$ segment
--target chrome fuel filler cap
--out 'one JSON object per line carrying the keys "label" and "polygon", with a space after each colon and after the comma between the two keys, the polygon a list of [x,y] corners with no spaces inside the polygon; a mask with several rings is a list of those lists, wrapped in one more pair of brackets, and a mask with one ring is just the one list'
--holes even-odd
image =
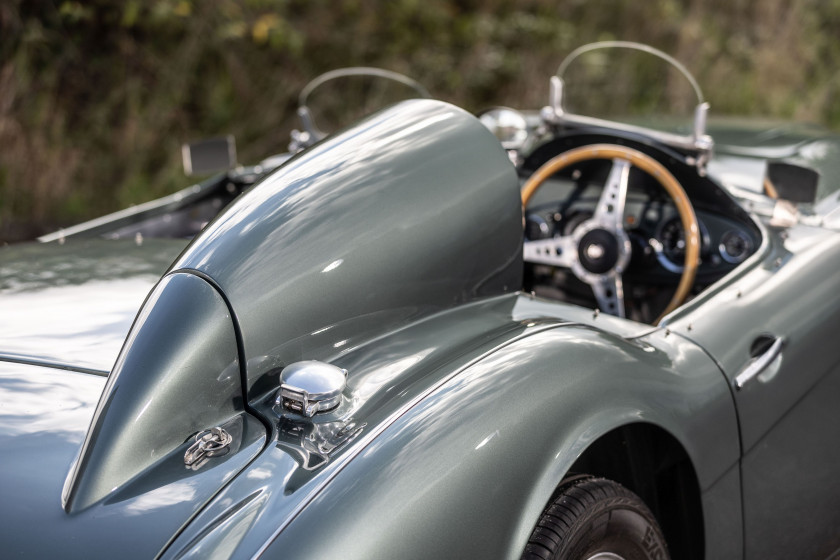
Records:
{"label": "chrome fuel filler cap", "polygon": [[317,413],[329,411],[337,407],[341,401],[341,395],[346,386],[346,380],[347,370],[320,361],[301,361],[290,364],[283,369],[280,376],[280,387],[276,395],[275,407],[281,407],[285,410],[308,417],[312,417]]}

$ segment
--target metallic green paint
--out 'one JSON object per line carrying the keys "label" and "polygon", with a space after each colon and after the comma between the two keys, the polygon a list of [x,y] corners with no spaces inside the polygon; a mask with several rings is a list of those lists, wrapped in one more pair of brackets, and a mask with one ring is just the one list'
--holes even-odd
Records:
{"label": "metallic green paint", "polygon": [[[62,484],[81,445],[106,380],[98,376],[37,366],[0,362],[0,505],[0,541],[3,558],[153,558],[182,526],[210,499],[223,483],[240,471],[264,447],[264,426],[252,418],[240,413],[228,427],[237,437],[238,449],[196,471],[185,469],[183,461],[183,446],[156,463],[108,498],[83,511],[69,514],[61,506]],[[162,432],[168,426],[159,423]]]}
{"label": "metallic green paint", "polygon": [[267,372],[301,359],[330,360],[348,348],[446,308],[480,298],[517,290],[521,284],[522,218],[516,172],[495,137],[472,116],[458,108],[435,100],[410,100],[379,113],[299,154],[242,196],[200,234],[173,266],[173,270],[195,269],[213,279],[225,293],[241,327],[250,396],[273,388],[265,384],[254,387]]}
{"label": "metallic green paint", "polygon": [[[573,464],[600,438],[623,426],[650,425],[672,438],[691,461],[691,485],[700,493],[707,558],[765,554],[770,533],[784,530],[763,513],[771,506],[793,509],[807,496],[815,515],[834,520],[833,496],[840,495],[831,466],[840,463],[833,406],[840,377],[840,357],[832,346],[840,315],[834,286],[840,253],[840,233],[803,225],[783,231],[761,227],[765,242],[749,262],[654,327],[512,292],[521,285],[522,218],[516,174],[497,142],[473,117],[444,103],[412,100],[380,113],[302,153],[244,195],[198,236],[154,289],[136,320],[106,386],[101,377],[0,360],[0,503],[27,504],[23,514],[0,507],[0,525],[15,533],[3,539],[4,550],[40,557],[92,555],[176,558],[449,557],[519,558],[540,513]],[[305,422],[278,417],[273,398],[281,367],[299,359],[322,359],[350,371],[342,402],[336,409]],[[731,382],[746,362],[752,339],[766,331],[790,340],[778,368],[737,392]],[[221,424],[235,436],[232,452],[192,472],[182,459],[192,433]],[[58,290],[65,277],[31,273],[31,289],[7,283],[26,273],[27,257],[8,259],[21,269],[0,275],[10,302],[37,289]],[[96,288],[96,271],[84,273],[84,251],[55,246],[45,250],[85,280],[61,289]],[[349,427],[352,436],[314,462],[300,432],[323,444],[316,427]],[[44,330],[44,352],[19,352],[29,361],[85,369],[78,357],[52,346]],[[149,252],[134,272],[103,271],[113,282],[158,280],[158,260]],[[832,538],[805,526],[812,517],[803,514],[795,526],[806,539]],[[112,336],[124,336],[126,316],[134,304],[121,307]],[[66,480],[67,511],[61,508],[59,486],[78,451],[78,460]],[[792,551],[819,552],[813,543],[792,541]],[[728,155],[737,166],[757,154]],[[130,256],[130,243],[114,247]]]}
{"label": "metallic green paint", "polygon": [[[207,537],[210,542],[236,544],[235,555],[271,558],[322,557],[518,557],[543,506],[574,460],[599,436],[627,423],[648,422],[662,427],[680,440],[696,466],[700,488],[715,497],[715,484],[738,463],[737,421],[726,381],[713,361],[692,343],[659,330],[637,340],[625,340],[605,330],[567,322],[563,317],[575,307],[510,295],[442,313],[340,357],[335,363],[349,370],[346,407],[334,415],[366,425],[362,434],[320,469],[308,472],[279,446],[270,446],[251,467],[266,474],[263,481],[239,476],[164,556],[168,558],[199,558],[205,549],[196,546],[195,530],[219,516],[227,520]],[[727,502],[718,498],[708,502],[713,508],[737,508],[737,494]],[[635,331],[629,320],[600,321],[607,329],[618,322]],[[240,506],[235,496],[259,496]],[[725,551],[727,543],[711,543],[711,550]]]}
{"label": "metallic green paint", "polygon": [[[589,329],[563,327],[526,338],[475,364],[398,422],[344,471],[267,549],[265,558],[300,558],[319,557],[368,558],[374,555],[403,558],[476,557],[518,558],[548,498],[586,445],[616,426],[644,421],[665,427],[681,441],[691,443],[687,449],[693,460],[717,465],[713,470],[697,464],[704,489],[737,460],[736,422],[728,392],[717,368],[702,352],[678,342],[680,363],[674,363],[667,352],[641,347]],[[705,424],[703,440],[693,442],[683,427]],[[688,401],[712,405],[698,417],[688,420],[701,409],[685,406]],[[349,542],[337,535],[355,535]]]}
{"label": "metallic green paint", "polygon": [[136,314],[151,289],[186,244],[184,240],[146,240],[142,243],[96,239],[80,241],[68,241],[64,244],[24,244],[0,247],[0,360],[49,365],[55,367],[107,374],[111,370]]}
{"label": "metallic green paint", "polygon": [[170,454],[182,448],[187,438],[202,430],[223,424],[244,411],[237,342],[228,307],[216,290],[204,280],[191,274],[176,273],[166,276],[152,292],[136,320],[101,397],[79,458],[67,479],[62,499],[69,512],[80,511],[105,498]]}
{"label": "metallic green paint", "polygon": [[[760,375],[733,394],[738,408],[743,454],[745,525],[748,559],[772,556],[828,557],[840,544],[835,528],[840,524],[840,509],[835,498],[840,494],[835,468],[840,462],[840,424],[836,420],[838,390],[840,383],[840,347],[836,341],[840,326],[840,300],[837,295],[840,254],[840,232],[800,225],[783,230],[767,229],[765,249],[738,271],[707,291],[670,323],[670,328],[695,341],[717,359],[730,382],[750,363],[752,348],[762,336],[785,339],[781,355]],[[808,504],[809,515],[783,517],[767,514],[772,510],[794,511],[804,503]],[[781,544],[770,536],[783,532],[790,534]],[[812,523],[815,517],[825,522]]]}
{"label": "metallic green paint", "polygon": [[[206,548],[194,545],[198,529],[217,518],[229,519],[205,538],[235,547],[240,555],[255,552],[312,497],[324,483],[349,461],[386,423],[448,375],[477,357],[508,341],[531,331],[555,327],[563,322],[557,319],[526,321],[512,314],[519,298],[515,295],[508,295],[461,306],[435,315],[349,351],[333,363],[349,371],[344,403],[325,417],[337,421],[354,422],[364,428],[357,440],[338,450],[322,468],[308,471],[287,447],[273,444],[255,461],[250,470],[263,475],[238,477],[201,515],[201,519],[176,541],[165,557],[203,557]],[[256,405],[278,430],[280,421],[271,409],[273,395],[269,394]],[[244,506],[239,503],[241,496],[259,496]]]}

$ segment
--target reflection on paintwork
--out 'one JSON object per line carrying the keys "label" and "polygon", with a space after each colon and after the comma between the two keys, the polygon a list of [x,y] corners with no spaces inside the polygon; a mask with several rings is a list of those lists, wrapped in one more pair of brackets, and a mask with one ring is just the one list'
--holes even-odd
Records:
{"label": "reflection on paintwork", "polygon": [[79,285],[45,288],[37,292],[24,292],[0,299],[0,356],[70,365],[110,372],[136,314],[154,281],[138,279],[126,279],[107,282],[93,281]]}
{"label": "reflection on paintwork", "polygon": [[481,441],[476,447],[475,445],[475,450],[478,450],[483,447],[487,445],[492,439],[500,434],[499,430],[495,430],[489,435],[481,440]]}
{"label": "reflection on paintwork", "polygon": [[[261,423],[252,418],[247,420],[245,435],[239,440],[246,446],[210,467],[194,473],[183,466],[182,453],[142,474],[115,500],[97,503],[96,507],[68,515],[61,507],[62,484],[78,452],[106,380],[100,376],[15,363],[0,363],[0,503],[22,505],[0,509],[0,523],[4,557],[26,550],[33,558],[122,557],[128,545],[132,555],[153,559],[171,537],[173,527],[179,527],[225,483],[254,458],[263,445],[264,433]],[[49,538],[32,539],[32,527],[50,526]]]}
{"label": "reflection on paintwork", "polygon": [[[219,383],[220,373],[238,365],[236,338],[228,309],[218,292],[204,280],[193,274],[169,274],[157,285],[137,319],[111,376],[86,439],[78,467],[68,479],[64,500],[67,511],[79,511],[104,498],[183,444],[191,435],[228,421],[240,411],[241,379],[222,375]],[[167,429],[161,429],[161,418],[167,419]],[[183,455],[186,449],[182,449],[178,461],[183,467]]]}
{"label": "reflection on paintwork", "polygon": [[218,501],[218,505],[224,504],[224,510],[209,526],[204,529],[201,540],[188,543],[186,549],[173,548],[169,550],[171,556],[176,557],[180,560],[226,560],[233,557],[237,548],[248,533],[252,525],[258,518],[271,494],[263,489],[259,489],[248,495],[244,500],[235,501],[227,499]]}
{"label": "reflection on paintwork", "polygon": [[181,481],[154,489],[144,494],[139,496],[128,505],[124,510],[127,515],[135,515],[147,513],[179,503],[192,501],[196,495],[196,489],[195,484],[188,481]]}
{"label": "reflection on paintwork", "polygon": [[71,443],[81,443],[105,382],[101,377],[71,372],[63,372],[17,364],[4,364],[0,361],[0,425],[2,429],[0,437],[8,438],[49,434],[51,438],[59,437]]}
{"label": "reflection on paintwork", "polygon": [[248,471],[249,472],[245,475],[249,478],[256,480],[265,480],[270,478],[274,475],[268,469],[262,468],[255,468]]}
{"label": "reflection on paintwork", "polygon": [[336,269],[337,268],[343,263],[343,259],[337,259],[328,265],[320,272],[325,273],[326,273]]}
{"label": "reflection on paintwork", "polygon": [[[233,203],[222,216],[201,233],[173,266],[198,270],[212,278],[226,294],[240,326],[247,367],[249,398],[270,390],[272,370],[305,358],[329,362],[383,333],[445,309],[489,295],[502,295],[518,288],[522,272],[520,263],[522,218],[517,175],[495,138],[476,119],[455,107],[434,101],[412,100],[377,115],[302,152]],[[457,150],[467,143],[476,148],[465,155]],[[473,259],[455,257],[469,251]],[[269,356],[272,360],[253,360],[258,356]]]}
{"label": "reflection on paintwork", "polygon": [[[361,382],[355,385],[353,393],[353,401],[364,402],[384,387],[398,378],[398,376],[421,362],[427,356],[436,349],[433,348],[427,348],[403,358],[391,361],[362,378]],[[392,390],[389,387],[386,391]]]}
{"label": "reflection on paintwork", "polygon": [[0,359],[50,364],[106,372],[110,371],[134,318],[144,299],[171,261],[184,246],[184,241],[154,241],[141,248],[131,243],[97,240],[87,240],[63,245],[15,246],[0,248],[0,337]]}
{"label": "reflection on paintwork", "polygon": [[[462,410],[488,407],[493,408],[498,391],[499,380],[494,378],[493,373],[508,370],[515,370],[528,362],[538,348],[543,347],[543,342],[536,337],[519,339],[513,348],[502,354],[490,355],[452,379],[435,392],[437,398],[421,401],[411,416],[418,418],[423,427],[412,422],[400,422],[401,427],[392,428],[390,438],[378,439],[371,444],[372,454],[380,445],[387,445],[390,439],[404,440],[410,436],[411,444],[404,444],[405,451],[397,451],[383,468],[381,475],[385,480],[398,478],[400,471],[413,468],[416,458],[412,452],[413,448],[433,448],[443,433],[449,439],[458,440],[457,448],[478,450],[481,446],[471,445],[472,433],[466,430],[451,430],[452,418],[447,414],[436,413],[431,410]],[[417,473],[418,499],[423,492],[433,492],[442,479],[462,467],[456,459],[442,462],[438,461]],[[505,390],[516,394],[518,386],[523,389],[529,379],[525,376],[505,378]]]}
{"label": "reflection on paintwork", "polygon": [[68,242],[62,245],[54,244],[25,244],[0,247],[0,292],[5,295],[23,292],[32,292],[54,287],[85,284],[91,281],[106,281],[142,277],[152,282],[161,276],[174,259],[183,249],[189,241],[176,239],[151,239],[139,247],[132,241],[87,239]]}
{"label": "reflection on paintwork", "polygon": [[[444,558],[461,536],[480,529],[485,538],[456,550],[459,557],[469,545],[472,556],[520,556],[521,546],[508,549],[517,534],[532,530],[521,525],[521,519],[536,519],[545,506],[545,500],[586,446],[617,425],[635,423],[667,424],[681,441],[690,441],[689,454],[706,472],[699,479],[704,488],[714,480],[721,464],[732,465],[738,458],[738,444],[733,410],[712,405],[731,403],[729,392],[712,361],[697,347],[683,354],[678,372],[667,356],[656,359],[663,367],[649,367],[650,355],[638,345],[586,326],[557,323],[554,328],[531,328],[529,337],[519,337],[467,366],[394,421],[343,468],[319,496],[286,527],[266,550],[266,557],[284,551],[288,557],[330,557],[342,552],[346,557],[365,558],[380,552],[397,557],[403,541],[388,535],[402,534],[400,527],[423,526],[424,534],[435,534],[441,539],[424,543],[424,555]],[[705,433],[679,433],[687,423],[671,421],[675,413],[692,419]],[[664,355],[685,342],[672,334],[664,349],[657,339],[647,342]],[[728,456],[725,462],[702,455],[693,445]],[[682,402],[700,403],[697,409],[681,410]],[[661,401],[650,405],[646,395],[661,394]],[[354,534],[352,543],[332,536]],[[310,536],[306,546],[299,545],[304,535]],[[544,314],[535,306],[535,317]]]}

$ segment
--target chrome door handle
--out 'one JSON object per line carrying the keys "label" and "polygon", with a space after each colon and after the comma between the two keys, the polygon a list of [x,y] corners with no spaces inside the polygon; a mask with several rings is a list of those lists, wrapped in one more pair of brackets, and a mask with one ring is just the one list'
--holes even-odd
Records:
{"label": "chrome door handle", "polygon": [[784,344],[784,337],[778,337],[768,349],[759,356],[752,359],[748,364],[735,378],[735,387],[739,390],[748,382],[757,376],[769,366],[780,354]]}

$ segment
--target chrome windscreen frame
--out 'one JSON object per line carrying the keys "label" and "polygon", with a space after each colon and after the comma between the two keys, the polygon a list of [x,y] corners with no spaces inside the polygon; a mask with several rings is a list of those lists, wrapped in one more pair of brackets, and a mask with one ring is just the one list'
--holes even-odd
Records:
{"label": "chrome windscreen frame", "polygon": [[[543,122],[550,126],[597,127],[647,136],[668,146],[692,153],[687,162],[696,166],[700,175],[705,175],[706,165],[712,155],[714,144],[713,139],[706,132],[706,124],[709,107],[697,82],[684,66],[672,57],[657,49],[640,43],[621,41],[604,41],[585,45],[576,49],[565,58],[559,67],[556,75],[550,78],[550,104],[542,109],[540,115]],[[563,75],[568,66],[579,56],[590,51],[607,48],[622,48],[642,51],[658,57],[667,62],[688,80],[698,100],[694,113],[692,133],[688,135],[682,135],[645,127],[571,113],[563,108],[564,92]]]}

